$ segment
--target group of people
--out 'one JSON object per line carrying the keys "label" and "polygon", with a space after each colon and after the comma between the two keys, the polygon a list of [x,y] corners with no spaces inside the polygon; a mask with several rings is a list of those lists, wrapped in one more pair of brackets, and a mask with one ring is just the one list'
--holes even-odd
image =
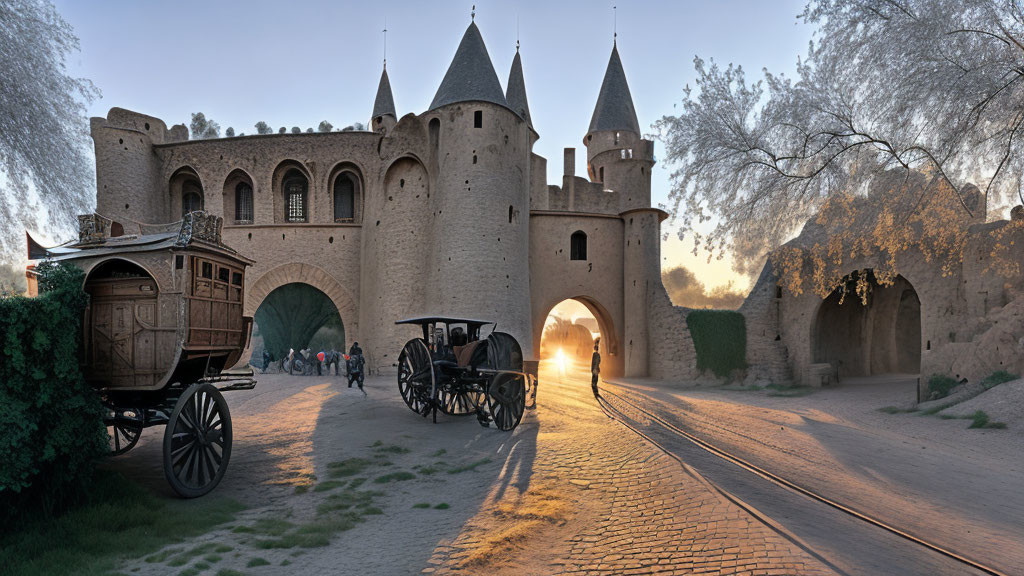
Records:
{"label": "group of people", "polygon": [[[324,371],[330,376],[332,363],[335,376],[341,375],[342,365],[348,380],[349,389],[355,384],[365,395],[364,384],[364,373],[365,361],[362,350],[357,341],[350,348],[348,354],[344,354],[334,349],[326,350],[322,349],[315,353],[310,349],[299,350],[289,349],[287,356],[280,362],[280,370],[288,372],[291,376],[295,374],[309,376],[315,374],[320,377]],[[264,374],[273,361],[272,355],[265,349],[263,353],[263,370]]]}

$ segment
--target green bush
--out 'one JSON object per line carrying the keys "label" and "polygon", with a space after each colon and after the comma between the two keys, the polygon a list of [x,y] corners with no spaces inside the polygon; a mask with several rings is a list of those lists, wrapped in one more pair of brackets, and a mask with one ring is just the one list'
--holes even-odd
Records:
{"label": "green bush", "polygon": [[985,390],[987,390],[999,384],[1019,379],[1019,375],[1010,373],[1006,371],[1001,370],[993,373],[983,379],[981,383]]}
{"label": "green bush", "polygon": [[711,370],[717,376],[728,376],[733,370],[746,368],[746,329],[744,316],[740,312],[723,310],[693,310],[687,316],[687,325],[694,343],[697,357],[697,368],[701,371]]}
{"label": "green bush", "polygon": [[0,522],[9,527],[15,517],[40,514],[53,515],[81,497],[92,473],[94,460],[107,450],[106,430],[102,423],[102,408],[98,395],[87,385],[79,368],[80,348],[80,323],[88,297],[82,290],[83,272],[71,266],[45,263],[39,265],[41,295],[34,298],[15,296],[0,298],[0,344],[3,360],[0,364],[0,464]]}
{"label": "green bush", "polygon": [[929,377],[928,386],[930,393],[929,400],[940,399],[946,397],[954,387],[958,386],[958,381],[954,378],[948,375],[940,374],[934,374]]}

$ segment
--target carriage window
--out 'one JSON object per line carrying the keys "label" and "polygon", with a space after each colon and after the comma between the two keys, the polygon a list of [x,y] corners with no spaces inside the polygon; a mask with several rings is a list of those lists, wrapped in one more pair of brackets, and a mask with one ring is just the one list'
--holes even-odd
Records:
{"label": "carriage window", "polygon": [[354,208],[355,184],[353,175],[349,173],[342,173],[335,181],[333,197],[334,203],[334,217],[335,221],[348,221],[354,219]]}
{"label": "carriage window", "polygon": [[211,279],[213,278],[213,267],[212,263],[206,262],[202,262],[201,269],[201,277]]}
{"label": "carriage window", "polygon": [[231,284],[238,286],[242,286],[242,281],[243,277],[240,272],[233,272],[232,277]]}
{"label": "carriage window", "polygon": [[306,178],[297,170],[290,170],[283,180],[283,186],[286,202],[286,222],[303,222],[307,221],[307,192],[308,184]]}
{"label": "carriage window", "polygon": [[220,267],[218,269],[218,280],[227,283],[229,280],[230,275],[230,271],[228,268]]}
{"label": "carriage window", "polygon": [[576,231],[571,236],[571,241],[570,250],[571,260],[587,260],[587,235],[582,231]]}
{"label": "carriage window", "polygon": [[248,183],[242,182],[237,185],[235,189],[235,218],[236,222],[253,222],[253,193],[252,188]]}
{"label": "carriage window", "polygon": [[203,202],[202,189],[198,183],[192,180],[185,182],[182,188],[182,217],[191,212],[203,210]]}

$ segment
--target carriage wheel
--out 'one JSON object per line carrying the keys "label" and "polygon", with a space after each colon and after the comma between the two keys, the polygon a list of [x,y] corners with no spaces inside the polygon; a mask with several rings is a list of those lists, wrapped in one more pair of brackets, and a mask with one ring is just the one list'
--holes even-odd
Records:
{"label": "carriage wheel", "polygon": [[436,391],[436,384],[432,359],[428,348],[421,338],[408,341],[398,359],[398,385],[401,396],[409,408],[420,415],[427,416],[433,411],[436,419],[436,405],[434,398]]}
{"label": "carriage wheel", "polygon": [[512,430],[520,423],[525,407],[525,385],[522,376],[517,374],[503,373],[495,376],[487,390],[487,402],[491,417],[497,428],[504,431]]}
{"label": "carriage wheel", "polygon": [[484,393],[478,388],[474,386],[461,386],[453,382],[448,385],[441,385],[438,394],[440,409],[445,415],[467,415],[476,414],[484,399]]}
{"label": "carriage wheel", "polygon": [[232,439],[231,422],[227,404],[220,392],[210,383],[191,385],[179,398],[167,423],[164,438],[164,470],[167,481],[178,494],[187,498],[199,497],[209,492],[219,483],[225,472],[230,458]]}
{"label": "carriage wheel", "polygon": [[108,444],[110,451],[109,456],[115,456],[124,454],[133,448],[137,443],[144,427],[144,412],[138,409],[131,408],[129,409],[116,409],[107,421]]}

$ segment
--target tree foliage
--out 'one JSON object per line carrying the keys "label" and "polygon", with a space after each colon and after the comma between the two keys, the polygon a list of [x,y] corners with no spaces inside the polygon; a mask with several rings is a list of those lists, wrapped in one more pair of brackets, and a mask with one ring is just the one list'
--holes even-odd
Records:
{"label": "tree foliage", "polygon": [[191,115],[190,131],[192,139],[208,139],[220,137],[220,127],[218,123],[212,120],[206,118],[204,113],[198,112]]}
{"label": "tree foliage", "polygon": [[[74,225],[77,214],[88,211],[92,205],[94,181],[86,105],[100,93],[88,80],[68,76],[65,59],[80,47],[71,25],[62,19],[53,5],[43,0],[8,0],[0,4],[0,183],[0,259],[24,251],[24,229],[48,226],[68,227]],[[31,193],[33,187],[37,197],[37,202]]]}
{"label": "tree foliage", "polygon": [[709,291],[693,272],[684,267],[680,266],[662,271],[662,282],[668,294],[674,305],[692,308],[728,309],[735,310],[742,304],[745,298],[745,294],[734,289],[732,282],[722,286],[718,286]]}
{"label": "tree foliage", "polygon": [[[971,201],[972,180],[992,205],[1021,198],[1024,151],[1021,126],[1024,121],[1024,13],[1019,2],[988,0],[811,0],[799,18],[817,29],[806,58],[798,62],[795,79],[765,71],[762,79],[750,83],[741,67],[695,58],[697,91],[686,89],[681,114],[662,118],[656,126],[674,170],[671,209],[682,218],[680,234],[693,234],[696,250],[702,247],[712,256],[730,248],[739,270],[750,273],[762,264],[766,252],[778,246],[829,202],[854,208],[880,174],[886,174],[888,213],[875,207],[875,213],[890,219],[885,226],[843,235],[832,253],[839,254],[865,239],[862,233],[894,235],[901,238],[927,227],[928,191],[939,190],[957,211],[954,219],[983,218],[984,202]],[[710,219],[716,223],[709,234],[697,230]],[[913,182],[916,174],[930,180],[926,187]],[[944,249],[953,258],[960,257],[957,245]],[[938,210],[932,214],[949,218],[948,211]]]}
{"label": "tree foliage", "polygon": [[235,135],[235,131],[233,127],[228,127],[225,132],[225,136],[228,137],[234,137]]}
{"label": "tree foliage", "polygon": [[291,129],[291,133],[294,134],[299,134],[302,132],[301,128],[297,126],[293,126]]}
{"label": "tree foliage", "polygon": [[286,134],[287,132],[287,128],[283,126],[279,128],[278,133],[281,134]]}
{"label": "tree foliage", "polygon": [[258,135],[264,135],[273,133],[273,129],[264,121],[260,121],[255,124],[255,127]]}
{"label": "tree foliage", "polygon": [[581,359],[590,359],[594,344],[593,333],[585,326],[575,323],[570,319],[559,316],[554,316],[553,321],[544,327],[542,341],[542,356],[551,357],[560,349],[567,355]]}
{"label": "tree foliage", "polygon": [[333,126],[329,121],[324,120],[319,123],[317,130],[319,132],[330,132],[333,130]]}

